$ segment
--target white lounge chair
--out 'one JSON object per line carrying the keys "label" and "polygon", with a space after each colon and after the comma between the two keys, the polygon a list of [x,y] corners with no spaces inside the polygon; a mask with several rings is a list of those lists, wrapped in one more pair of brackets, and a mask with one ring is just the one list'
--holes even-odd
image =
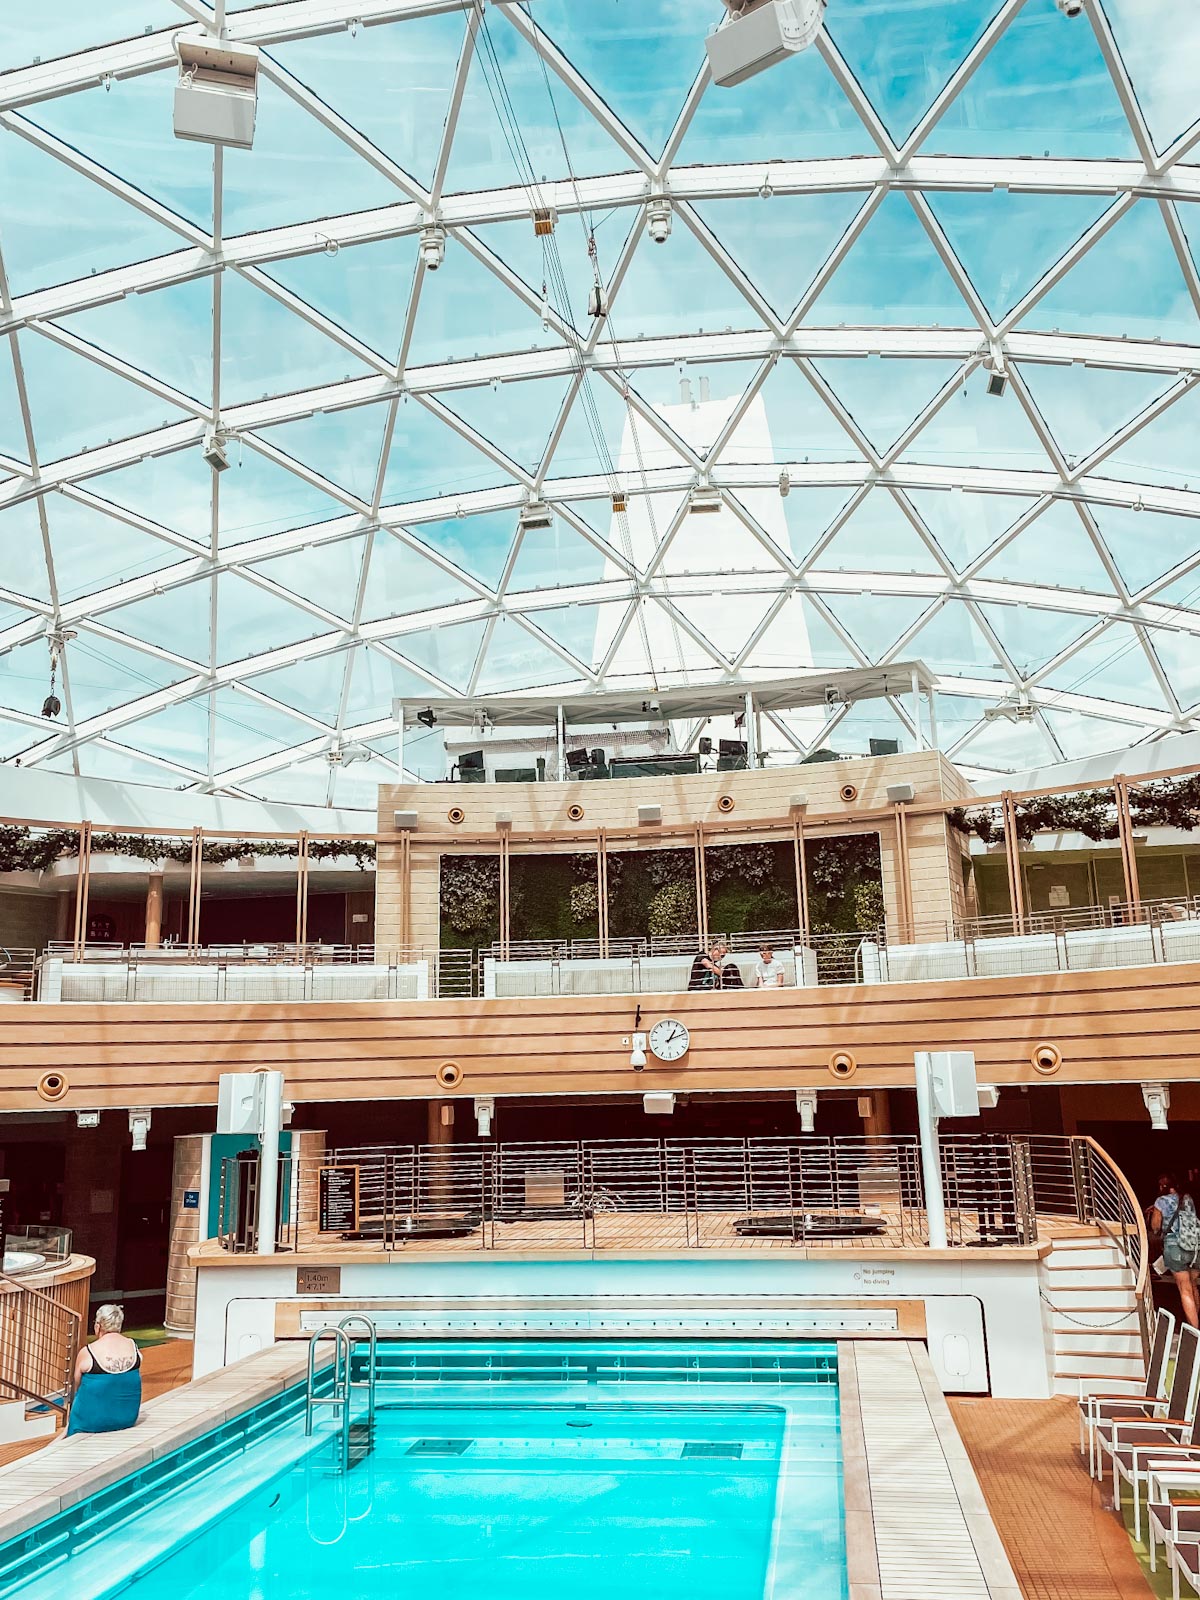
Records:
{"label": "white lounge chair", "polygon": [[1113,1392],[1085,1392],[1084,1383],[1088,1380],[1081,1380],[1079,1402],[1080,1454],[1087,1452],[1090,1476],[1096,1477],[1095,1427],[1098,1421],[1105,1420],[1149,1418],[1157,1414],[1153,1408],[1165,1395],[1170,1353],[1174,1342],[1176,1319],[1169,1311],[1158,1309],[1156,1316],[1147,1368],[1144,1392],[1141,1397]]}

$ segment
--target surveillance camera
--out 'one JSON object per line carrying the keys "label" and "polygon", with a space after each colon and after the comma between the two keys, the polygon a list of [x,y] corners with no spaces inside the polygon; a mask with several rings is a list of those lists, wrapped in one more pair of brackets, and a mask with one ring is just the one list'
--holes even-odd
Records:
{"label": "surveillance camera", "polygon": [[422,228],[420,238],[420,258],[427,271],[437,271],[444,262],[446,245],[446,229],[438,223],[431,223]]}
{"label": "surveillance camera", "polygon": [[664,244],[670,236],[672,230],[673,216],[670,202],[663,198],[651,204],[647,214],[647,227],[650,238],[657,244]]}
{"label": "surveillance camera", "polygon": [[1068,17],[1077,17],[1083,12],[1085,5],[1085,0],[1056,0],[1057,7],[1062,14]]}

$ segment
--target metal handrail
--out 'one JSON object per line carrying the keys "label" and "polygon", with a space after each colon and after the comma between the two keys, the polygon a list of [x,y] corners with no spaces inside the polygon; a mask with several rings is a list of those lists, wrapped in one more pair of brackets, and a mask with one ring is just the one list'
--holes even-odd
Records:
{"label": "metal handrail", "polygon": [[[1149,1359],[1154,1317],[1153,1294],[1149,1276],[1150,1248],[1144,1212],[1126,1176],[1099,1143],[1090,1136],[1083,1136],[1083,1144],[1088,1153],[1089,1165],[1097,1164],[1117,1187],[1119,1199],[1123,1202],[1118,1219],[1106,1219],[1099,1215],[1099,1208],[1093,1204],[1093,1221],[1114,1239],[1134,1276],[1134,1287],[1144,1359]],[[1113,1232],[1113,1225],[1119,1219],[1121,1234]]]}
{"label": "metal handrail", "polygon": [[[348,1333],[341,1326],[334,1328],[321,1328],[314,1331],[309,1340],[307,1366],[305,1418],[305,1437],[312,1436],[314,1424],[314,1408],[319,1405],[330,1405],[341,1408],[341,1454],[343,1471],[349,1467],[350,1423],[349,1389],[352,1342]],[[316,1374],[316,1355],[319,1344],[325,1337],[332,1337],[335,1341],[332,1390],[330,1394],[319,1396],[315,1394]]]}
{"label": "metal handrail", "polygon": [[[14,1318],[0,1317],[0,1386],[27,1400],[37,1401],[65,1416],[69,1410],[74,1384],[74,1366],[79,1349],[83,1325],[83,1316],[48,1293],[0,1271],[0,1304],[11,1296],[16,1297],[10,1307]],[[37,1313],[31,1330],[30,1307]]]}
{"label": "metal handrail", "polygon": [[373,1428],[376,1400],[377,1358],[377,1329],[373,1320],[362,1313],[352,1313],[342,1318],[338,1324],[338,1329],[347,1333],[351,1326],[359,1326],[365,1329],[368,1337],[368,1367],[366,1380],[355,1380],[352,1375],[353,1341],[351,1347],[347,1384],[348,1390],[365,1387],[368,1397],[368,1426]]}

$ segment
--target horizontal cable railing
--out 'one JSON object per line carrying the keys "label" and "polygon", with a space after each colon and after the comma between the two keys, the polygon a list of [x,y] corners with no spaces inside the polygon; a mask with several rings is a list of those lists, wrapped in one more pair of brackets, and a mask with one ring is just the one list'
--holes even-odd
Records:
{"label": "horizontal cable railing", "polygon": [[0,946],[0,1003],[11,1000],[29,1000],[34,992],[37,952],[31,947]]}
{"label": "horizontal cable railing", "polygon": [[84,1330],[81,1314],[59,1301],[51,1291],[30,1286],[0,1272],[0,1400],[33,1403],[64,1413],[69,1405],[73,1381],[74,1364]]}
{"label": "horizontal cable railing", "polygon": [[[825,1137],[801,1134],[742,1138],[643,1139],[342,1148],[280,1157],[278,1243],[295,1251],[341,1243],[385,1252],[410,1244],[481,1250],[749,1248],[769,1243],[898,1248],[928,1244],[919,1143],[913,1136]],[[1086,1139],[1032,1135],[944,1135],[940,1147],[948,1236],[952,1246],[1036,1245],[1042,1224],[1060,1231],[1088,1225],[1108,1231],[1139,1272],[1145,1246],[1124,1180],[1100,1150]],[[257,1249],[259,1158],[246,1153],[221,1163],[219,1242],[230,1251]]]}

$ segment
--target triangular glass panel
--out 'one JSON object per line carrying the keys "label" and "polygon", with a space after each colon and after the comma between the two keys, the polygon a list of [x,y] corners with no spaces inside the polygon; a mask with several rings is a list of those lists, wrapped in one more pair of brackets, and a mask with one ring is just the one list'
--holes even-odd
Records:
{"label": "triangular glass panel", "polygon": [[614,338],[623,342],[646,337],[763,329],[761,317],[683,221],[677,217],[671,237],[659,246],[644,235],[638,242],[630,266],[614,298],[608,324]]}
{"label": "triangular glass panel", "polygon": [[1166,709],[1166,700],[1135,630],[1127,624],[1114,623],[1096,639],[1071,656],[1041,682],[1043,686],[1076,694],[1161,710]]}
{"label": "triangular glass panel", "polygon": [[[598,226],[594,235],[577,218],[562,217],[551,236],[536,236],[531,215],[513,220],[473,228],[475,238],[524,281],[540,299],[544,288],[550,308],[570,326],[586,335],[592,325],[587,300],[598,269],[604,282],[610,278],[625,241],[630,213],[612,213],[613,227]],[[594,238],[597,248],[595,263],[589,254],[589,241]]]}
{"label": "triangular glass panel", "polygon": [[225,148],[223,168],[223,229],[225,237],[275,228],[306,221],[405,203],[409,197],[262,73],[258,79],[258,107],[253,151]]}
{"label": "triangular glass panel", "polygon": [[1081,759],[1109,752],[1127,752],[1142,731],[1137,725],[1074,712],[1048,710],[1043,713],[1057,740],[1066,759]]}
{"label": "triangular glass panel", "polygon": [[894,499],[886,490],[876,489],[871,492],[816,559],[815,566],[821,570],[841,570],[868,573],[878,571],[924,573],[941,573],[938,563]]}
{"label": "triangular glass panel", "polygon": [[456,690],[465,690],[470,680],[486,627],[485,621],[472,621],[401,635],[387,641],[398,653],[430,671],[439,680]]}
{"label": "triangular glass panel", "polygon": [[205,277],[179,285],[127,298],[61,319],[62,327],[208,406],[211,402],[212,369],[213,288],[211,278]]}
{"label": "triangular glass panel", "polygon": [[236,272],[225,272],[222,295],[222,333],[221,348],[222,404],[233,405],[279,393],[290,393],[363,376],[370,370],[355,356]]}
{"label": "triangular glass panel", "polygon": [[917,326],[975,328],[976,322],[906,197],[892,192],[883,201],[804,318],[804,325]]}
{"label": "triangular glass panel", "polygon": [[506,692],[576,680],[579,672],[510,617],[502,617],[498,621],[487,647],[478,684],[480,692]]}
{"label": "triangular glass panel", "polygon": [[544,378],[508,382],[443,392],[436,397],[463,421],[485,437],[511,459],[531,473],[537,473],[565,398],[571,386],[571,379]]}
{"label": "triangular glass panel", "polygon": [[999,8],[999,0],[927,0],[921,7],[840,7],[825,20],[829,33],[897,145],[903,142],[966,57]]}
{"label": "triangular glass panel", "polygon": [[[46,510],[60,602],[69,601],[167,566],[183,555],[156,538],[59,493],[46,498]],[[40,559],[40,535],[36,552]],[[5,525],[0,517],[0,536]]]}
{"label": "triangular glass panel", "polygon": [[[577,393],[550,462],[551,479],[596,477],[611,478],[614,473],[637,474],[644,468],[681,465],[686,459],[679,447],[670,442],[628,403],[621,393],[599,375],[588,372]],[[593,526],[598,512],[593,511]]]}
{"label": "triangular glass panel", "polygon": [[371,622],[387,618],[400,618],[433,608],[477,598],[474,593],[432,561],[413,550],[385,529],[379,529],[374,536],[361,617],[362,622]]}
{"label": "triangular glass panel", "polygon": [[1197,428],[1200,424],[1200,393],[1194,388],[1184,393],[1152,421],[1124,442],[1097,466],[1095,476],[1185,489],[1200,483],[1200,462],[1196,450]]}
{"label": "triangular glass panel", "polygon": [[[291,763],[286,768],[257,777],[247,786],[250,792],[267,800],[282,801],[292,805],[299,804],[326,807],[330,788],[331,770],[323,755],[300,762]],[[335,777],[333,787],[336,795],[337,782]],[[358,769],[350,768],[351,775]]]}
{"label": "triangular glass panel", "polygon": [[[589,0],[586,27],[580,27],[578,10],[573,0],[541,0],[534,15],[537,22],[653,157],[659,158],[684,106],[685,99],[705,59],[701,33],[692,7],[680,6],[677,0],[641,0],[633,16],[621,0]],[[654,63],[651,71],[636,70],[634,63]]]}
{"label": "triangular glass panel", "polygon": [[825,359],[813,363],[876,450],[883,455],[961,367],[960,362],[923,359],[869,357],[865,359]]}
{"label": "triangular glass panel", "polygon": [[798,560],[806,557],[849,501],[852,491],[848,485],[828,486],[792,485],[786,498],[771,490],[739,490],[737,497],[788,555]]}
{"label": "triangular glass panel", "polygon": [[28,112],[31,120],[135,187],[207,231],[212,229],[213,180],[213,151],[205,145],[176,139],[172,133],[173,97],[179,73],[172,69],[116,80],[108,91],[103,85],[37,102]]}
{"label": "triangular glass panel", "polygon": [[12,341],[4,339],[0,351],[0,455],[7,456],[21,463],[28,463],[28,448],[12,360]]}
{"label": "triangular glass panel", "polygon": [[[793,544],[784,502],[776,489],[756,489],[750,488],[726,497],[729,503],[749,514],[771,541],[765,546],[759,537],[747,535],[744,525],[736,512],[731,512],[732,521],[731,531],[744,555],[749,570],[764,571],[779,577],[779,561],[792,558]],[[729,570],[738,558],[731,554],[725,559],[723,541],[721,570]],[[713,522],[721,529],[727,525],[721,518],[700,517],[699,522]],[[743,543],[743,538],[749,538],[751,543]]]}
{"label": "triangular glass panel", "polygon": [[558,334],[543,325],[540,310],[526,304],[460,242],[452,237],[447,243],[445,261],[436,273],[424,275],[407,363],[409,368],[500,353],[562,346]]}
{"label": "triangular glass panel", "polygon": [[[872,699],[854,704],[838,722],[830,737],[830,742],[842,754],[869,754],[871,740],[891,740],[898,743],[901,751],[912,750],[914,743],[912,733],[886,699]],[[903,686],[899,682],[896,690],[898,697],[904,694]],[[906,709],[911,709],[910,702],[905,700]]]}
{"label": "triangular glass panel", "polygon": [[980,724],[978,731],[956,749],[954,760],[983,769],[1004,773],[1032,769],[1062,759],[1036,720],[1013,723],[1006,719],[998,719]]}
{"label": "triangular glass panel", "polygon": [[[44,639],[38,639],[0,653],[0,703],[26,714],[37,714],[48,689],[49,669],[48,649]],[[27,729],[19,749],[35,742],[39,736],[37,730]],[[60,730],[58,725],[47,721],[45,728],[47,734]]]}
{"label": "triangular glass panel", "polygon": [[383,491],[383,503],[389,506],[498,486],[512,481],[506,471],[416,399],[407,399],[397,407]]}
{"label": "triangular glass panel", "polygon": [[[49,602],[50,588],[46,567],[41,523],[37,500],[27,500],[0,510],[0,557],[3,587],[35,601]],[[0,631],[26,619],[28,613],[23,609],[0,601]],[[59,497],[53,494],[48,500],[57,501]]]}
{"label": "triangular glass panel", "polygon": [[[1180,704],[1186,710],[1190,710],[1200,702],[1200,643],[1195,632],[1181,628],[1155,627],[1150,634],[1150,642]],[[1194,596],[1196,579],[1192,574],[1192,588]]]}
{"label": "triangular glass panel", "polygon": [[[382,653],[367,646],[361,646],[354,653],[350,691],[346,706],[346,718],[351,725],[391,718],[393,714],[393,702],[398,698],[415,698],[430,692],[427,681]],[[395,759],[396,742],[393,737],[388,754]]]}
{"label": "triangular glass panel", "polygon": [[1054,0],[1028,0],[941,116],[922,145],[922,153],[979,156],[1136,159],[1136,144],[1091,27],[1065,28]]}
{"label": "triangular glass panel", "polygon": [[1013,193],[1001,188],[991,192],[939,191],[928,195],[928,204],[993,320],[999,321],[1059,260],[1111,205],[1110,196]]}
{"label": "triangular glass panel", "polygon": [[296,474],[266,458],[252,448],[240,446],[231,453],[230,467],[219,478],[219,540],[222,548],[294,528],[304,527],[347,516],[347,508]]}
{"label": "triangular glass panel", "polygon": [[[1002,670],[993,647],[976,626],[966,605],[956,599],[946,599],[906,644],[904,654],[909,660],[923,660],[935,675],[990,679],[999,676]],[[947,743],[956,735],[953,730],[947,730]]]}
{"label": "triangular glass panel", "polygon": [[170,651],[201,667],[208,667],[211,652],[209,617],[210,581],[203,579],[196,582],[182,585],[102,613],[103,623],[131,636]]}
{"label": "triangular glass panel", "polygon": [[[4,251],[10,294],[19,295],[132,262],[186,248],[182,237],[13,132],[0,140],[0,191],[5,197]],[[19,127],[22,119],[13,115],[13,125]],[[53,208],[45,202],[53,195]]]}
{"label": "triangular glass panel", "polygon": [[337,717],[343,686],[345,659],[345,649],[340,649],[251,677],[249,671],[243,674],[258,690],[284,704],[333,725]]}
{"label": "triangular glass panel", "polygon": [[377,402],[329,413],[318,412],[312,416],[270,428],[256,430],[261,438],[275,445],[296,460],[347,491],[368,505],[372,502],[379,470],[388,406],[388,402]]}
{"label": "triangular glass panel", "polygon": [[722,464],[772,464],[776,462],[852,462],[861,467],[864,459],[857,445],[793,360],[785,356],[778,362],[747,409],[719,457]]}
{"label": "triangular glass panel", "polygon": [[18,336],[37,450],[41,464],[87,451],[114,440],[127,438],[168,423],[180,422],[186,415],[158,396],[96,363],[29,329]]}
{"label": "triangular glass panel", "polygon": [[782,319],[787,319],[865,201],[861,193],[852,191],[808,196],[717,200],[697,205],[696,211]]}
{"label": "triangular glass panel", "polygon": [[1019,368],[1030,393],[1070,466],[1082,461],[1174,383],[1174,375],[1071,365],[1061,366],[1022,362]]}
{"label": "triangular glass panel", "polygon": [[217,664],[250,658],[285,645],[312,638],[332,631],[326,621],[287,602],[257,585],[230,573],[222,573],[218,579],[217,610]]}
{"label": "triangular glass panel", "polygon": [[1056,656],[1090,627],[1095,619],[1084,613],[1059,611],[1019,604],[985,604],[980,609],[1016,670],[1025,678]]}
{"label": "triangular glass panel", "polygon": [[987,373],[978,370],[952,392],[903,452],[899,460],[966,469],[989,468],[1017,470],[1050,471],[1050,461],[1012,386],[999,398],[987,393]]}
{"label": "triangular glass panel", "polygon": [[101,9],[90,0],[57,0],[38,20],[37,28],[31,28],[28,14],[16,10],[0,13],[0,60],[9,68],[45,61],[101,44],[119,41],[178,23],[178,13],[169,0],[107,0]]}
{"label": "triangular glass panel", "polygon": [[560,508],[568,509],[594,531],[606,537],[613,519],[610,500],[606,497],[587,500],[572,499],[558,502]]}
{"label": "triangular glass panel", "polygon": [[[1195,556],[1200,548],[1200,520],[1097,503],[1090,508],[1106,544],[1131,593],[1135,594],[1181,562]],[[1189,581],[1193,584],[1200,583],[1200,575],[1193,573]]]}
{"label": "triangular glass panel", "polygon": [[1053,585],[1071,590],[1090,590],[1109,597],[1113,592],[1112,581],[1075,507],[1057,501],[1045,510],[973,575],[981,580],[999,579],[1021,584]]}
{"label": "triangular glass panel", "polygon": [[[211,503],[213,472],[203,461],[200,449],[197,445],[163,455],[150,457],[126,467],[88,479],[87,487],[100,497],[196,541],[207,549],[211,536]],[[173,559],[164,545],[164,565]],[[230,465],[238,464],[236,451]]]}
{"label": "triangular glass panel", "polygon": [[1197,104],[1193,86],[1180,64],[1196,60],[1200,47],[1200,16],[1193,7],[1180,7],[1171,0],[1104,0],[1104,11],[1157,149],[1163,150],[1196,122]]}
{"label": "triangular glass panel", "polygon": [[309,725],[232,689],[217,690],[214,699],[214,767],[218,773],[275,751],[289,748],[306,742],[316,736],[316,731]]}
{"label": "triangular glass panel", "polygon": [[332,253],[327,249],[271,263],[265,270],[277,282],[391,362],[395,360],[401,344],[414,277],[417,243],[415,235],[385,239],[355,246],[343,246]]}
{"label": "triangular glass panel", "polygon": [[637,369],[630,376],[631,387],[650,404],[661,419],[700,457],[707,456],[759,369],[758,362],[688,363],[680,368],[673,366]]}
{"label": "triangular glass panel", "polygon": [[171,706],[150,716],[137,720],[120,728],[120,740],[124,744],[201,773],[208,771],[209,695],[203,694]]}
{"label": "triangular glass panel", "polygon": [[929,606],[929,596],[874,594],[870,592],[850,593],[827,591],[821,595],[825,604],[868,659],[875,662],[880,661]]}
{"label": "triangular glass panel", "polygon": [[[149,756],[122,746],[115,742],[121,739],[124,730],[119,730],[103,742],[92,740],[79,747],[77,753],[81,774],[86,777],[133,784],[153,784],[161,788],[169,779],[162,766]],[[54,770],[71,771],[71,755],[44,763]],[[193,766],[188,769],[201,776],[201,768]]]}
{"label": "triangular glass panel", "polygon": [[432,182],[456,65],[464,39],[464,19],[458,12],[412,17],[386,25],[328,33],[271,47],[273,56],[292,74],[427,189]]}
{"label": "triangular glass panel", "polygon": [[1022,318],[1021,328],[1193,342],[1200,338],[1200,323],[1156,201],[1143,200],[1136,202]]}
{"label": "triangular glass panel", "polygon": [[833,670],[855,667],[861,664],[814,604],[803,596],[793,595],[787,599],[755,648],[750,664],[756,669],[795,672],[810,668]]}
{"label": "triangular glass panel", "polygon": [[[577,178],[629,170],[632,161],[577,98],[545,66],[542,59],[513,27],[497,25],[485,31],[474,53],[461,106],[445,186],[446,193],[508,187],[562,171],[564,141],[570,152],[570,165]],[[519,151],[514,148],[512,131],[502,115],[506,100],[520,107]]]}
{"label": "triangular glass panel", "polygon": [[469,516],[407,525],[411,534],[450,560],[464,572],[494,591],[498,584],[516,532],[517,514],[512,510],[474,514]]}
{"label": "triangular glass panel", "polygon": [[722,574],[765,572],[779,578],[779,568],[771,554],[730,509],[723,506],[716,514],[687,515],[677,530],[662,559],[660,570],[664,575],[701,574],[711,576],[715,583]]}
{"label": "triangular glass panel", "polygon": [[599,666],[605,647],[610,643],[625,614],[625,605],[578,605],[530,612],[530,620],[565,648],[573,653],[591,670]]}
{"label": "triangular glass panel", "polygon": [[[555,517],[549,529],[532,529],[524,532],[508,586],[509,594],[569,586],[617,576],[615,569],[606,572],[605,556],[559,516]],[[631,513],[636,502],[631,502]]]}
{"label": "triangular glass panel", "polygon": [[181,679],[184,675],[180,670],[148,654],[81,629],[67,649],[73,712],[78,722],[142,697]]}
{"label": "triangular glass panel", "polygon": [[1008,495],[967,493],[958,488],[947,491],[925,490],[906,490],[906,496],[957,570],[961,572],[985,550],[1033,504],[1031,499]]}
{"label": "triangular glass panel", "polygon": [[353,620],[365,540],[361,536],[299,549],[253,565],[250,569],[330,611],[348,623]]}
{"label": "triangular glass panel", "polygon": [[677,608],[726,660],[732,662],[760,625],[777,597],[774,593],[740,593],[732,592],[738,585],[733,585],[729,591],[723,591],[718,581],[711,594],[682,597],[676,602]]}

